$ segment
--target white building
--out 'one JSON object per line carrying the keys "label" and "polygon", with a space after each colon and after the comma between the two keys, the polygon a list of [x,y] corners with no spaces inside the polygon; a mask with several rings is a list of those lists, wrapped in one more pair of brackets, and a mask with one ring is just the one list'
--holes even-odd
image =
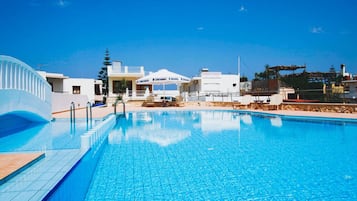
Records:
{"label": "white building", "polygon": [[[151,92],[151,85],[148,86],[144,85],[137,85],[136,80],[144,76],[145,74],[144,70],[144,66],[123,66],[120,61],[113,61],[111,65],[107,66],[108,84],[109,88],[108,89],[108,103],[114,103],[118,96],[124,94],[124,98],[128,100],[144,100],[145,98],[144,96],[146,88],[150,88]],[[123,90],[123,86],[125,86],[125,93]]]}
{"label": "white building", "polygon": [[83,78],[70,78],[62,74],[56,73],[48,73],[44,71],[37,71],[41,76],[46,79],[51,86],[52,90],[52,112],[57,112],[61,111],[68,110],[72,102],[75,104],[75,107],[80,108],[86,107],[88,102],[92,104],[103,101],[103,97],[101,95],[101,89],[102,81],[93,79]]}
{"label": "white building", "polygon": [[237,99],[240,95],[240,76],[236,74],[223,74],[220,72],[209,72],[207,68],[203,68],[200,73],[200,76],[192,78],[190,83],[182,85],[183,91],[188,91],[188,100],[192,100],[197,98],[201,101],[237,101]]}
{"label": "white building", "polygon": [[252,82],[250,81],[246,81],[244,82],[240,82],[240,92],[243,94],[250,92],[252,89]]}

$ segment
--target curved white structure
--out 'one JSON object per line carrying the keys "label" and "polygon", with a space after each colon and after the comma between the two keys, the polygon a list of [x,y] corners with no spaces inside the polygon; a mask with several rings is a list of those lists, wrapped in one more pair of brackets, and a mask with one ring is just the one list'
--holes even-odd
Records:
{"label": "curved white structure", "polygon": [[30,121],[51,121],[51,88],[47,81],[28,65],[18,59],[8,56],[0,55],[0,116],[8,114],[15,115]]}

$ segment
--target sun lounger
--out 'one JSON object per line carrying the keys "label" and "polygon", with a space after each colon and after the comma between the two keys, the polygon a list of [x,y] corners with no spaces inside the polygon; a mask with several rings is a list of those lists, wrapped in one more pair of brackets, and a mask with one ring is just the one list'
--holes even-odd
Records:
{"label": "sun lounger", "polygon": [[149,95],[143,103],[142,106],[147,107],[155,107],[154,96],[150,95],[150,97]]}
{"label": "sun lounger", "polygon": [[175,97],[171,97],[167,98],[168,96],[164,98],[160,98],[159,100],[155,100],[155,97],[153,96],[148,96],[146,100],[143,102],[142,106],[145,107],[180,107],[184,106],[183,98],[180,96]]}
{"label": "sun lounger", "polygon": [[233,109],[247,109],[251,106],[250,105],[253,101],[253,97],[250,95],[245,95],[242,97],[242,101],[239,103],[238,104],[234,103],[233,105]]}
{"label": "sun lounger", "polygon": [[175,99],[176,100],[172,102],[172,105],[176,107],[183,107],[184,105],[183,98],[180,96],[176,96]]}
{"label": "sun lounger", "polygon": [[270,97],[270,101],[269,104],[264,105],[263,110],[278,110],[280,107],[283,101],[283,98],[281,94],[274,94]]}

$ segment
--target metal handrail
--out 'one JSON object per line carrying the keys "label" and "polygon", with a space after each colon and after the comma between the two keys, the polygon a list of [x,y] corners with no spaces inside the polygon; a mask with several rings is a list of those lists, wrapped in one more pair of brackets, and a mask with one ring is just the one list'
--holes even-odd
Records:
{"label": "metal handrail", "polygon": [[[92,106],[90,102],[87,102],[86,111],[86,116],[87,122],[90,118],[91,121],[92,119]],[[89,116],[89,118],[87,117]]]}
{"label": "metal handrail", "polygon": [[121,102],[123,105],[123,114],[125,114],[125,104],[123,100],[116,100],[114,104],[114,113],[116,116],[116,107],[119,102]]}
{"label": "metal handrail", "polygon": [[89,119],[91,124],[92,120],[92,106],[90,102],[87,102],[86,109],[86,121],[88,125],[88,123]]}
{"label": "metal handrail", "polygon": [[70,109],[70,122],[73,123],[75,122],[75,103],[73,102],[71,102]]}

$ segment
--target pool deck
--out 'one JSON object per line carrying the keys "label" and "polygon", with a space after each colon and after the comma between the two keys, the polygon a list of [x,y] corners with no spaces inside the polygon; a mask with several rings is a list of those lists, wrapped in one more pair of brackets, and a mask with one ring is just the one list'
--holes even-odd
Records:
{"label": "pool deck", "polygon": [[[333,118],[340,118],[357,119],[357,113],[344,113],[322,112],[296,111],[286,110],[244,110],[246,111],[250,111],[281,115],[296,116],[322,117]],[[160,110],[164,111],[191,110],[233,110],[233,107],[220,107],[205,105],[203,104],[191,105],[180,107],[143,107],[136,103],[127,103],[126,106],[126,112],[141,111],[156,111]],[[111,106],[105,107],[92,107],[93,118],[101,118],[109,114],[114,112],[114,108]],[[53,118],[69,118],[70,116],[69,111],[53,114]],[[86,109],[77,109],[76,112],[76,117],[81,118],[86,118]],[[122,105],[117,105],[117,113],[122,113]]]}
{"label": "pool deck", "polygon": [[45,153],[10,153],[8,154],[0,154],[0,185],[11,179],[13,177],[20,173],[44,157],[45,157]]}
{"label": "pool deck", "polygon": [[[44,158],[44,153],[41,160],[38,160],[30,166],[23,168],[21,172],[4,183],[0,185],[0,200],[9,200],[16,201],[29,200],[33,201],[42,200],[70,170],[83,156],[85,152],[73,149],[71,150],[52,150],[54,151],[47,150]],[[31,158],[25,154],[18,154],[12,153],[6,156],[7,163],[17,162],[19,160],[23,160],[28,157]]]}

